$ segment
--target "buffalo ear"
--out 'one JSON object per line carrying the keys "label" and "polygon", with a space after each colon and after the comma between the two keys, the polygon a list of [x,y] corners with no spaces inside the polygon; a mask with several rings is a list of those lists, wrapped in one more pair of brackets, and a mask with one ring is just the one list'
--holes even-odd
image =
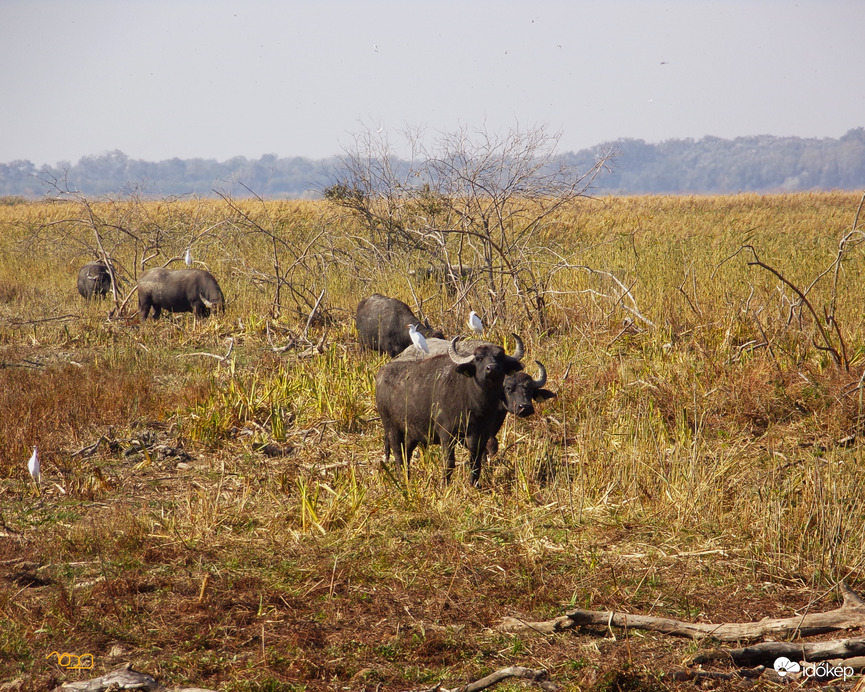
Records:
{"label": "buffalo ear", "polygon": [[549,390],[540,388],[536,390],[532,398],[537,401],[544,401],[558,397],[557,394]]}
{"label": "buffalo ear", "polygon": [[458,373],[471,378],[475,377],[476,370],[474,362],[470,362],[468,363],[460,364],[456,365],[455,370]]}

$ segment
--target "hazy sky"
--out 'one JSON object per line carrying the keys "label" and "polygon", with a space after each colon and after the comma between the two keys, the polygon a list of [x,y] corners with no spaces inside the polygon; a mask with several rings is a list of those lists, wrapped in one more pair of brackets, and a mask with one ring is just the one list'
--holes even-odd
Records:
{"label": "hazy sky", "polygon": [[0,163],[21,159],[52,164],[118,149],[139,159],[259,157],[264,154],[320,158],[340,153],[358,130],[380,128],[395,141],[405,126],[452,132],[461,127],[499,132],[518,125],[561,132],[560,151],[576,150],[623,137],[653,141],[710,135],[726,138],[758,134],[835,137],[865,124],[865,58],[862,51],[864,0],[692,0],[670,1],[634,0],[426,0],[304,0],[0,0],[0,64],[5,65],[0,92]]}

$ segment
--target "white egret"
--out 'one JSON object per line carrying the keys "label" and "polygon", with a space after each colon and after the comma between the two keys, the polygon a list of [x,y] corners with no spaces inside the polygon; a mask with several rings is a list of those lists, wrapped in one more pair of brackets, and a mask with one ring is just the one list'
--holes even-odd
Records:
{"label": "white egret", "polygon": [[483,324],[481,320],[473,309],[470,313],[468,320],[468,326],[479,335],[482,335],[484,329]]}
{"label": "white egret", "polygon": [[28,462],[28,469],[30,474],[37,485],[38,486],[41,480],[41,474],[40,463],[38,455],[38,448],[34,446],[33,452]]}
{"label": "white egret", "polygon": [[430,353],[426,340],[422,334],[418,332],[415,324],[409,324],[409,334],[414,346],[426,354]]}
{"label": "white egret", "polygon": [[185,263],[187,266],[191,266],[193,262],[192,256],[191,253],[191,248],[187,247],[184,259]]}

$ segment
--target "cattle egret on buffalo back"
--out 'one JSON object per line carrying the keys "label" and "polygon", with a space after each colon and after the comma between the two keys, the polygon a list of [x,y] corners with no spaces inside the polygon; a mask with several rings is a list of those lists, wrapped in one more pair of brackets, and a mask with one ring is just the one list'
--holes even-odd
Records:
{"label": "cattle egret on buffalo back", "polygon": [[469,315],[468,322],[469,327],[479,335],[482,335],[483,331],[483,324],[476,312],[472,310]]}
{"label": "cattle egret on buffalo back", "polygon": [[426,340],[422,334],[418,332],[415,324],[409,324],[409,334],[412,341],[416,348],[417,348],[427,355],[430,352]]}
{"label": "cattle egret on buffalo back", "polygon": [[186,251],[184,259],[185,263],[187,266],[191,266],[193,261],[191,253],[191,248],[187,248]]}
{"label": "cattle egret on buffalo back", "polygon": [[41,473],[37,447],[35,445],[33,452],[28,462],[28,469],[30,474],[37,485],[38,486],[41,480]]}

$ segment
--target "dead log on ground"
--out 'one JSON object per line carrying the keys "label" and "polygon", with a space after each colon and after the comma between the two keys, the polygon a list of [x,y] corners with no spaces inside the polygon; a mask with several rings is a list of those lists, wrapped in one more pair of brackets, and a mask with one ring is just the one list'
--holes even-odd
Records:
{"label": "dead log on ground", "polygon": [[551,634],[587,625],[641,629],[697,639],[712,638],[726,642],[754,639],[767,635],[780,636],[809,636],[838,630],[865,627],[865,601],[842,582],[843,603],[840,608],[830,611],[776,619],[764,618],[759,621],[747,623],[691,623],[667,618],[603,611],[576,610],[554,619],[540,622],[528,622],[517,618],[505,617],[499,629],[510,632]]}
{"label": "dead log on ground", "polygon": [[212,690],[201,688],[185,688],[174,690],[164,687],[154,678],[131,668],[131,664],[128,663],[102,676],[90,680],[65,683],[55,688],[52,692],[107,692],[111,690],[130,690],[142,692],[216,692]]}
{"label": "dead log on ground", "polygon": [[736,649],[713,650],[697,654],[690,660],[690,664],[698,664],[722,661],[730,661],[738,665],[749,666],[770,663],[782,656],[794,661],[803,661],[815,662],[833,659],[849,659],[865,656],[865,636],[845,639],[811,643],[799,642],[767,642]]}
{"label": "dead log on ground", "polygon": [[504,680],[514,677],[523,679],[537,684],[547,692],[555,692],[560,687],[547,679],[547,670],[535,670],[519,666],[510,666],[496,671],[478,680],[456,688],[445,688],[440,685],[421,691],[425,692],[479,692]]}

